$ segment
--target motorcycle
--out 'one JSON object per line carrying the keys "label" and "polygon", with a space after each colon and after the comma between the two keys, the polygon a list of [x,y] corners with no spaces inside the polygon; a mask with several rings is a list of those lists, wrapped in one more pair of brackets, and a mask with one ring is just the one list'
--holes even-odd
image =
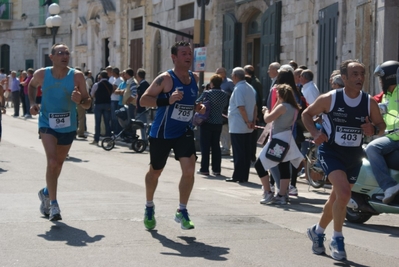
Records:
{"label": "motorcycle", "polygon": [[[381,201],[384,197],[384,192],[377,183],[369,162],[366,158],[363,158],[363,163],[357,180],[352,189],[352,195],[347,207],[346,219],[350,222],[355,223],[363,223],[369,220],[372,216],[381,214],[382,213],[388,213],[399,214],[399,193],[391,203],[386,204]],[[390,176],[399,183],[399,166],[397,160],[399,157],[399,151],[395,151],[385,156],[385,159],[390,170]]]}

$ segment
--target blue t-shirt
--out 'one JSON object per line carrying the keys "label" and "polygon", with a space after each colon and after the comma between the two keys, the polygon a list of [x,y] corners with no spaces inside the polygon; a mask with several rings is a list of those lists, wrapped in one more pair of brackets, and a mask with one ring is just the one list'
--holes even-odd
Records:
{"label": "blue t-shirt", "polygon": [[192,119],[194,112],[195,101],[198,95],[198,87],[194,76],[190,70],[189,73],[191,80],[190,84],[184,85],[179,79],[172,70],[167,70],[173,81],[173,88],[167,93],[161,93],[157,98],[169,98],[175,90],[183,91],[184,92],[182,100],[178,101],[171,105],[158,107],[157,110],[156,115],[151,127],[150,136],[154,138],[169,139],[177,138],[183,135],[191,124]]}
{"label": "blue t-shirt", "polygon": [[74,69],[70,68],[66,76],[61,79],[54,78],[52,74],[52,67],[48,67],[45,69],[44,80],[42,86],[42,99],[39,117],[39,128],[45,127],[46,128],[50,128],[56,131],[56,132],[65,133],[76,131],[77,125],[76,103],[71,100],[71,96],[74,89]]}

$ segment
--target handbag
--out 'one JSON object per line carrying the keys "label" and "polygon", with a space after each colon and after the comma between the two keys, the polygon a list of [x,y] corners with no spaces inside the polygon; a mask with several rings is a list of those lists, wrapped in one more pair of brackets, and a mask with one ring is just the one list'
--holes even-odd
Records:
{"label": "handbag", "polygon": [[[284,141],[277,138],[273,138],[272,134],[271,136],[271,141],[270,141],[265,155],[267,159],[277,162],[282,162],[288,152],[290,147],[289,143]],[[296,111],[295,111],[293,123],[292,122],[291,129],[294,124],[296,120],[298,112]],[[291,133],[291,137],[292,139],[292,135]]]}
{"label": "handbag", "polygon": [[276,162],[282,162],[286,155],[290,147],[288,143],[279,139],[275,138],[272,138],[269,144],[268,148],[266,152],[266,158]]}
{"label": "handbag", "polygon": [[206,108],[204,115],[197,112],[194,114],[192,122],[194,126],[201,126],[204,122],[208,120],[210,115],[211,105],[210,101],[207,99],[208,93],[209,92],[206,92],[203,99],[202,104],[204,104]]}
{"label": "handbag", "polygon": [[123,93],[122,101],[122,105],[127,105],[127,100],[130,98],[131,94],[130,88],[131,82],[132,81],[128,82],[127,81],[126,87]]}

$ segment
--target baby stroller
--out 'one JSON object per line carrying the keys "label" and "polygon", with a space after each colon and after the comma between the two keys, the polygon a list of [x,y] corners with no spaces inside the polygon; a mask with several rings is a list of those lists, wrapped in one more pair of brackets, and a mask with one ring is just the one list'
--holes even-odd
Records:
{"label": "baby stroller", "polygon": [[135,152],[142,153],[146,149],[148,144],[146,140],[140,139],[138,135],[136,134],[136,130],[140,130],[148,127],[147,123],[143,123],[142,121],[133,119],[130,118],[130,114],[126,105],[115,112],[117,118],[120,125],[122,129],[119,134],[104,138],[102,141],[101,145],[104,150],[109,151],[115,147],[116,139],[120,137],[127,143],[131,143],[131,147]]}

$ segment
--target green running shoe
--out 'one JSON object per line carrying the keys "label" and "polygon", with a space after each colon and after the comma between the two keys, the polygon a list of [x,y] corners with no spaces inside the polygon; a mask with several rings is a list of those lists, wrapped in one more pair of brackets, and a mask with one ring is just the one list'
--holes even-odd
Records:
{"label": "green running shoe", "polygon": [[175,221],[181,224],[181,228],[185,230],[194,229],[194,225],[192,221],[190,220],[189,215],[187,209],[180,210],[178,209],[175,215]]}
{"label": "green running shoe", "polygon": [[154,206],[152,207],[147,207],[145,208],[144,223],[145,227],[147,230],[151,230],[155,228],[156,224],[156,220],[154,215],[155,213],[155,208]]}

